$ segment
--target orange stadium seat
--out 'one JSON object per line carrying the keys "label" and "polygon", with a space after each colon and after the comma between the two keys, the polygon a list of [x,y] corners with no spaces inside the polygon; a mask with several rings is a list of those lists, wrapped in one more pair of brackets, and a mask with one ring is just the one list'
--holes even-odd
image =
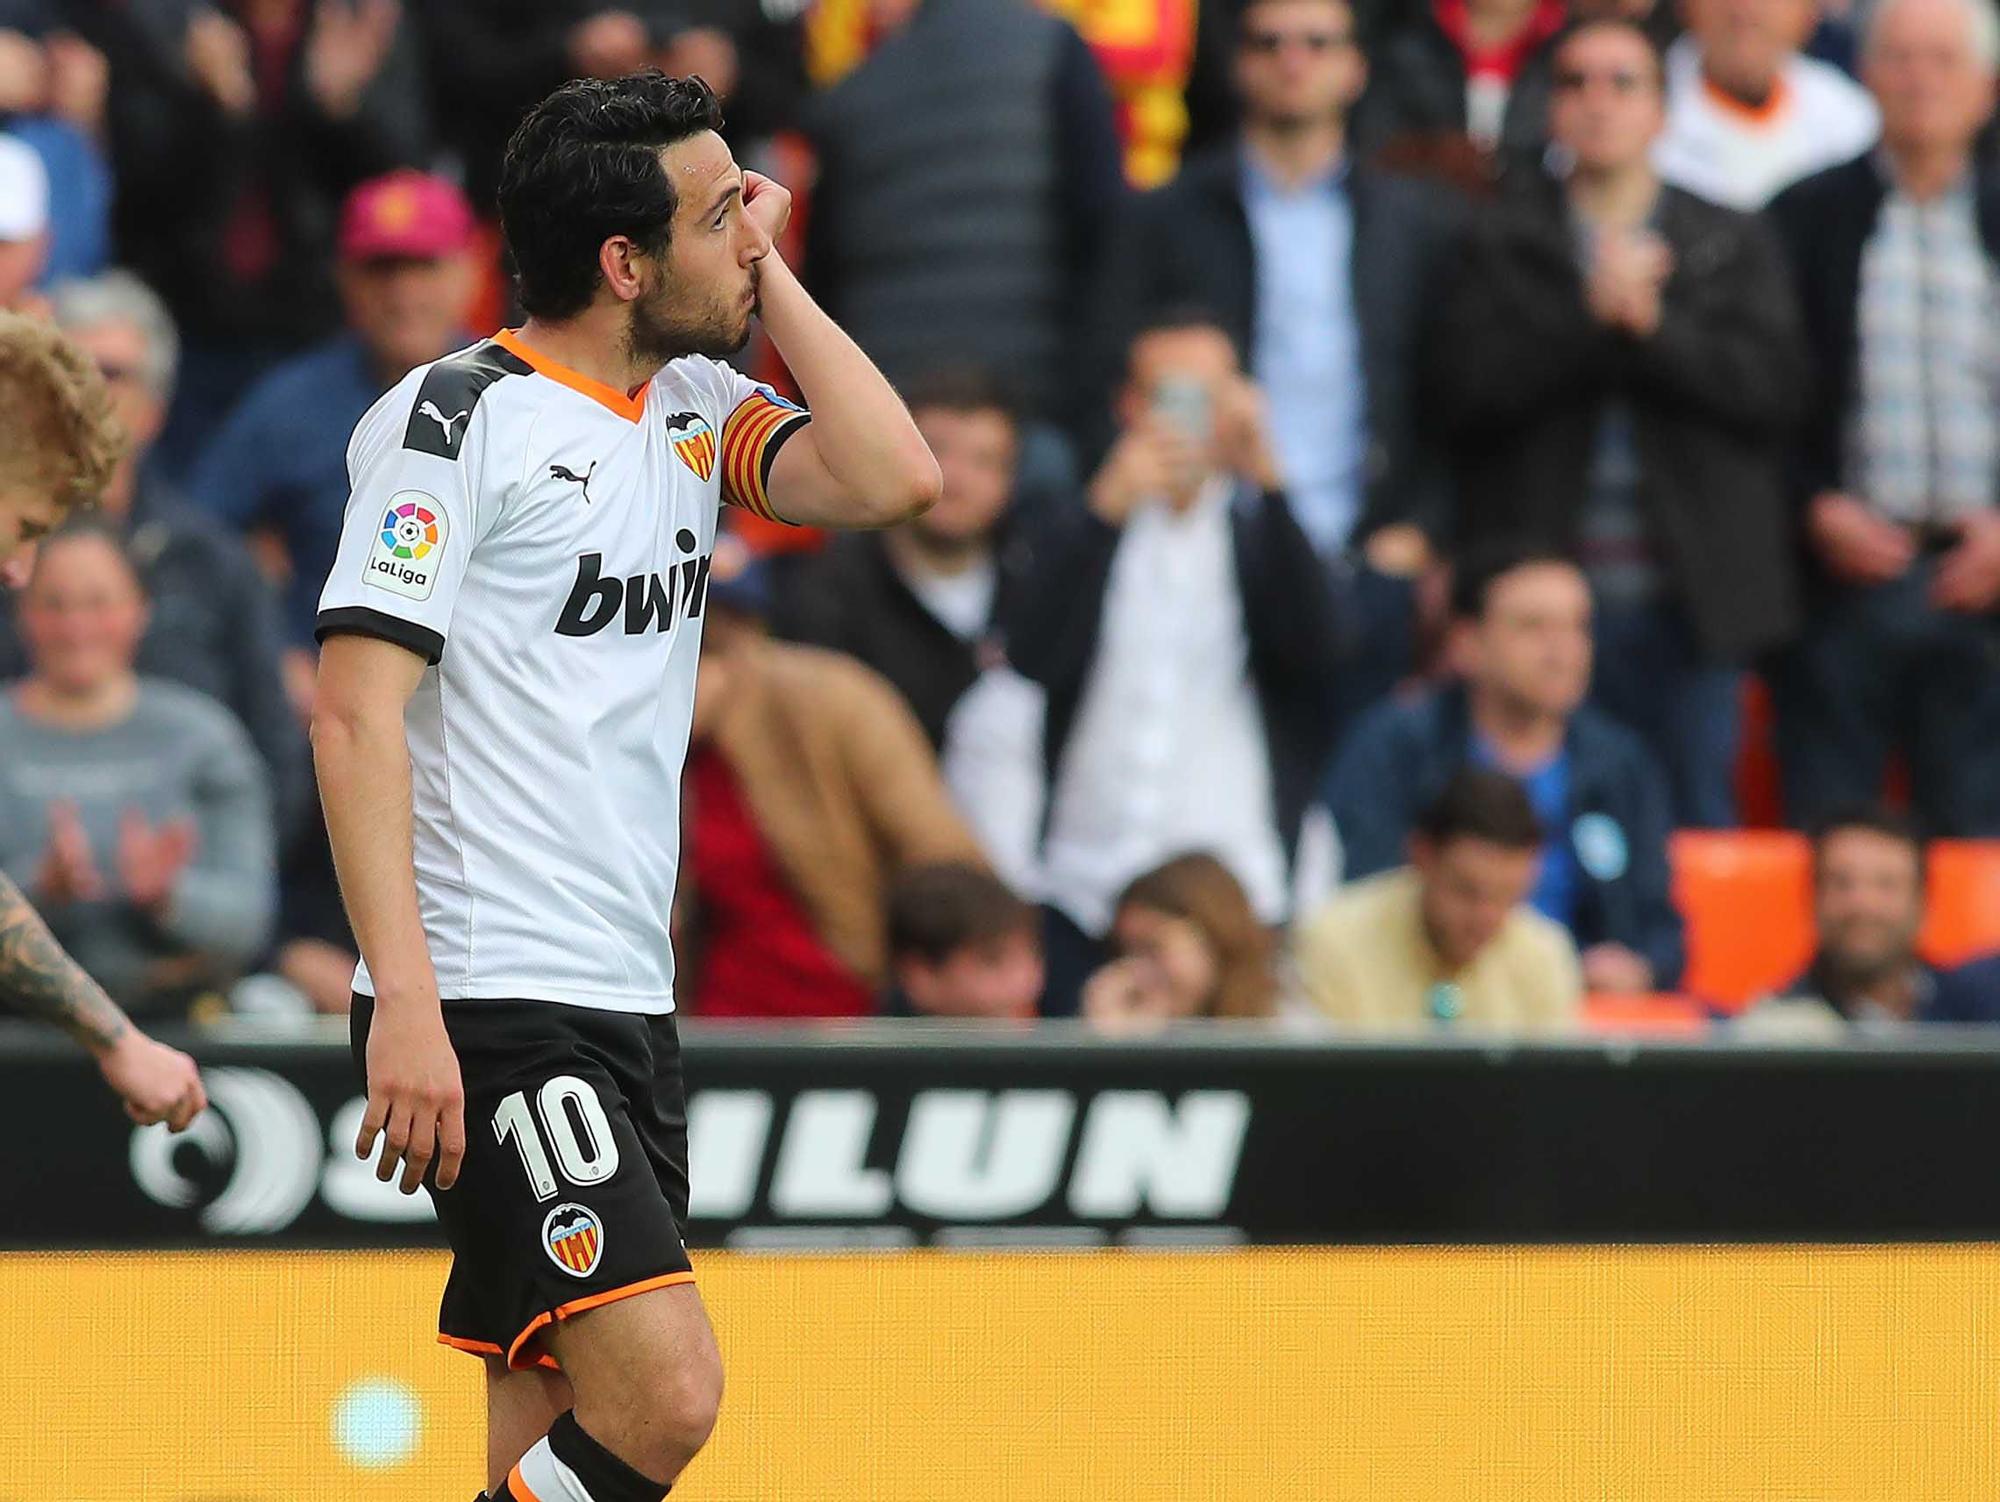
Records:
{"label": "orange stadium seat", "polygon": [[1804,837],[1794,832],[1770,830],[1677,831],[1670,845],[1675,900],[1686,922],[1688,961],[1682,987],[1691,994],[1732,1011],[1791,978],[1807,964],[1812,948],[1809,845]]}
{"label": "orange stadium seat", "polygon": [[1925,957],[1939,965],[1955,965],[2000,949],[2000,841],[1983,841],[1937,841],[1931,847],[1928,911],[1920,945]]}
{"label": "orange stadium seat", "polygon": [[1634,1034],[1656,1036],[1690,1035],[1703,1031],[1708,1025],[1707,1012],[1693,997],[1673,994],[1633,995],[1592,995],[1585,998],[1581,1022],[1587,1032],[1599,1034]]}

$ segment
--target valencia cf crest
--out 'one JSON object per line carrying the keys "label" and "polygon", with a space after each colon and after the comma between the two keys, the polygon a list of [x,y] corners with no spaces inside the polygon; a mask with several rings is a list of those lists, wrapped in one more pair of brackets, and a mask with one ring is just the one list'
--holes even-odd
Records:
{"label": "valencia cf crest", "polygon": [[712,427],[698,413],[682,411],[670,414],[667,421],[673,447],[683,463],[704,482],[713,474],[717,450],[717,439]]}
{"label": "valencia cf crest", "polygon": [[602,1222],[594,1212],[576,1203],[561,1203],[550,1211],[543,1224],[543,1240],[545,1249],[552,1260],[567,1273],[580,1279],[589,1277],[601,1263],[604,1233]]}

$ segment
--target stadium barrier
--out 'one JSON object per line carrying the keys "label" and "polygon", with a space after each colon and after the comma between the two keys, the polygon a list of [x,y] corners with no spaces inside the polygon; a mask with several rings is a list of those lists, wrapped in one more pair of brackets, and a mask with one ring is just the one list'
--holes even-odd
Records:
{"label": "stadium barrier", "polygon": [[[1232,1033],[1138,1045],[902,1028],[806,1034],[687,1031],[695,1098],[696,1266],[730,1369],[722,1427],[674,1499],[1133,1502],[1359,1499],[1953,1499],[2000,1496],[2000,1452],[1989,1404],[2000,1312],[2000,1246],[2000,1218],[1990,1150],[2000,1106],[2000,1045],[1945,1035],[1824,1047],[1272,1043]],[[481,1483],[478,1365],[430,1340],[445,1263],[425,1201],[386,1194],[348,1155],[358,1096],[342,1045],[195,1038],[218,1105],[198,1133],[175,1141],[122,1124],[87,1067],[55,1044],[25,1033],[1,1037],[1,1291],[14,1339],[0,1400],[0,1500],[286,1502],[318,1498],[464,1502]]]}

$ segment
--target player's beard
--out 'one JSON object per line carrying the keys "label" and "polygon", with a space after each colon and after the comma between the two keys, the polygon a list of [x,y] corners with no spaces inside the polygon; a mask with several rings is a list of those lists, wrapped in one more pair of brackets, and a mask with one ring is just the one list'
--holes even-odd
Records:
{"label": "player's beard", "polygon": [[[756,308],[755,298],[747,309],[735,298],[691,297],[661,281],[632,303],[626,334],[628,353],[635,364],[663,364],[690,354],[724,360],[746,346]],[[755,270],[751,288],[755,291]]]}

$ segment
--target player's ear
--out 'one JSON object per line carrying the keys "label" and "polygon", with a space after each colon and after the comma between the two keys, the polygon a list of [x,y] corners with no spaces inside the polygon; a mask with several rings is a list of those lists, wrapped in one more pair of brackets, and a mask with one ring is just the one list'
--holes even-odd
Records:
{"label": "player's ear", "polygon": [[608,237],[600,246],[598,261],[605,283],[620,301],[629,302],[637,299],[645,291],[645,274],[642,267],[644,252],[638,244],[627,236]]}

